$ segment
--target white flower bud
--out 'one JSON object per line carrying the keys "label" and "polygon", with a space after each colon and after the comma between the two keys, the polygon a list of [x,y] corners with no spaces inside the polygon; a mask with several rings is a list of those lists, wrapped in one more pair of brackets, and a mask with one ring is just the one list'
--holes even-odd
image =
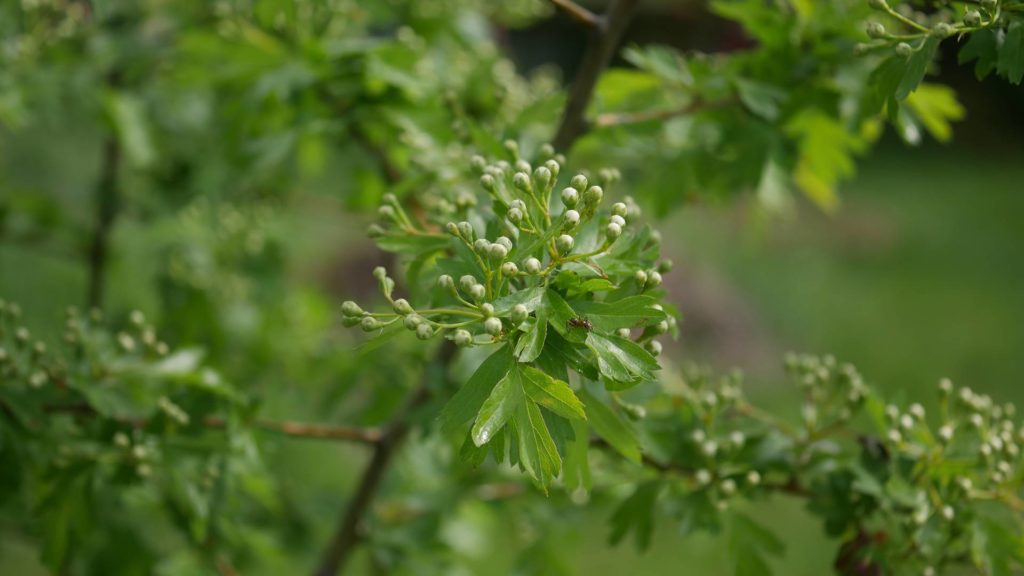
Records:
{"label": "white flower bud", "polygon": [[631,336],[631,330],[628,328],[621,328],[616,331],[616,335],[623,338],[630,338]]}
{"label": "white flower bud", "polygon": [[729,437],[731,442],[735,447],[740,448],[745,444],[745,436],[743,432],[739,431],[732,431]]}
{"label": "white flower bud", "polygon": [[454,280],[451,275],[446,274],[442,274],[438,279],[438,284],[442,289],[449,290],[454,287]]}
{"label": "white flower bud", "polygon": [[888,438],[890,442],[894,444],[898,444],[902,442],[902,436],[898,430],[892,429],[888,431]]}
{"label": "white flower bud", "polygon": [[499,236],[495,241],[496,244],[504,246],[509,252],[513,247],[513,243],[511,239],[505,236]]}
{"label": "white flower bud", "polygon": [[662,347],[661,343],[655,340],[650,340],[645,344],[645,348],[652,356],[657,357],[662,353]]}
{"label": "white flower bud", "polygon": [[470,242],[474,240],[475,236],[475,231],[470,223],[466,221],[462,221],[457,225],[459,233],[466,241]]}
{"label": "white flower bud", "polygon": [[565,254],[571,251],[574,244],[574,240],[572,236],[565,234],[563,234],[556,239],[556,247],[560,253]]}
{"label": "white flower bud", "polygon": [[660,273],[654,270],[648,272],[647,283],[651,288],[659,286],[662,282],[662,277]]}
{"label": "white flower bud", "polygon": [[460,279],[460,285],[463,290],[467,292],[474,286],[478,284],[477,280],[474,276],[470,275],[463,275]]}
{"label": "white flower bud", "polygon": [[489,334],[493,336],[497,336],[501,334],[502,328],[502,324],[501,320],[495,317],[492,317],[485,320],[484,325],[485,331]]}
{"label": "white flower bud", "polygon": [[403,323],[406,329],[411,330],[416,330],[417,327],[424,322],[423,318],[416,314],[409,314],[404,318]]}
{"label": "white flower bud", "polygon": [[456,345],[460,347],[465,347],[471,345],[473,341],[472,335],[467,331],[463,329],[459,329],[454,332],[453,339]]}
{"label": "white flower bud", "polygon": [[433,336],[434,330],[429,324],[423,323],[416,327],[416,335],[418,339],[422,340],[426,340]]}
{"label": "white flower bud", "polygon": [[518,266],[513,262],[505,262],[501,267],[501,271],[504,276],[512,277],[518,274]]}
{"label": "white flower bud", "polygon": [[612,215],[609,219],[609,223],[615,223],[621,227],[625,227],[626,223],[625,219],[621,216],[617,215]]}
{"label": "white flower bud", "polygon": [[486,255],[491,247],[491,243],[485,239],[481,238],[476,240],[473,244],[473,250],[477,253],[482,255]]}
{"label": "white flower bud", "polygon": [[508,249],[503,244],[495,243],[490,245],[488,252],[488,256],[492,261],[499,262],[503,261],[508,255]]}
{"label": "white flower bud", "polygon": [[473,300],[478,302],[483,300],[486,296],[486,289],[483,285],[479,284],[474,284],[468,291],[468,293]]}
{"label": "white flower bud", "polygon": [[412,307],[406,299],[399,298],[395,300],[392,305],[394,312],[400,315],[405,315],[412,314],[414,311]]}
{"label": "white flower bud", "polygon": [[955,516],[955,511],[951,506],[947,505],[942,507],[941,512],[942,517],[947,521],[952,521]]}
{"label": "white flower bud", "polygon": [[905,414],[901,416],[900,421],[900,426],[906,430],[909,430],[913,428],[914,422],[913,418],[909,414]]}
{"label": "white flower bud", "polygon": [[610,222],[606,227],[606,237],[610,240],[614,240],[621,236],[622,232],[622,227],[618,224],[614,222]]}
{"label": "white flower bud", "polygon": [[494,306],[490,303],[484,303],[480,305],[480,310],[484,317],[487,318],[494,316],[495,311]]}
{"label": "white flower bud", "polygon": [[951,441],[954,435],[954,429],[951,425],[947,424],[941,427],[938,431],[938,435],[942,441],[947,443]]}
{"label": "white flower bud", "polygon": [[586,188],[588,184],[588,179],[582,174],[578,174],[572,178],[570,182],[570,187],[575,188],[578,192],[582,192]]}
{"label": "white flower bud", "polygon": [[540,261],[536,258],[530,257],[524,263],[524,268],[527,273],[533,275],[540,273],[542,269],[542,265]]}
{"label": "white flower bud", "polygon": [[704,469],[700,469],[695,472],[694,478],[700,486],[705,486],[709,484],[712,480],[712,475],[708,470]]}
{"label": "white flower bud", "polygon": [[701,450],[704,455],[708,457],[714,457],[718,450],[718,443],[712,440],[708,440],[701,446]]}
{"label": "white flower bud", "polygon": [[363,315],[364,311],[355,302],[351,301],[345,301],[342,305],[342,312],[344,316],[351,317],[355,317]]}
{"label": "white flower bud", "polygon": [[532,185],[530,181],[530,177],[526,174],[522,172],[517,172],[513,177],[513,185],[518,189],[524,192],[528,193],[532,193]]}
{"label": "white flower bud", "polygon": [[647,273],[642,270],[637,270],[634,275],[634,278],[639,286],[643,287],[646,283],[648,279]]}
{"label": "white flower bud", "polygon": [[939,390],[944,394],[950,394],[953,390],[953,384],[951,380],[947,378],[943,378],[939,383]]}
{"label": "white flower bud", "polygon": [[379,328],[380,326],[379,322],[374,318],[370,316],[366,316],[361,319],[360,324],[361,329],[366,332],[370,332],[375,330]]}
{"label": "white flower bud", "polygon": [[568,187],[562,190],[561,197],[562,201],[565,206],[571,208],[576,206],[578,202],[579,198],[579,193],[576,189],[571,187]]}
{"label": "white flower bud", "polygon": [[565,212],[563,216],[564,222],[564,228],[568,230],[573,228],[579,223],[580,219],[580,215],[578,211],[570,209]]}
{"label": "white flower bud", "polygon": [[523,214],[521,210],[517,208],[510,208],[507,213],[507,217],[510,222],[517,225],[521,222],[523,218]]}
{"label": "white flower bud", "polygon": [[746,476],[746,482],[752,486],[757,486],[761,480],[761,476],[759,472],[755,470],[751,470]]}
{"label": "white flower bud", "polygon": [[603,189],[599,186],[592,186],[583,193],[583,199],[584,203],[591,206],[595,206],[599,204],[603,198]]}

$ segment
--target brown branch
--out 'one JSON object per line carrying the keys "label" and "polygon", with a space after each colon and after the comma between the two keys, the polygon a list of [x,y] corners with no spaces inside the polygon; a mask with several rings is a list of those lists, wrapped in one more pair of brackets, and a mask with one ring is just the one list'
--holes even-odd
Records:
{"label": "brown branch", "polygon": [[[255,428],[266,431],[278,433],[291,438],[308,439],[336,440],[367,444],[375,444],[381,441],[383,434],[379,429],[354,426],[330,425],[293,421],[285,421],[258,419],[247,423]],[[98,414],[89,404],[48,405],[43,410],[49,414],[71,414],[95,418]],[[211,416],[202,419],[202,426],[214,429],[227,428],[228,422],[221,417]],[[144,419],[114,418],[119,423],[137,428],[142,428],[148,425],[149,421]],[[7,411],[7,406],[0,401],[0,409]]]}
{"label": "brown branch", "polygon": [[588,130],[585,114],[591,100],[599,77],[610,61],[640,0],[613,0],[606,14],[598,19],[598,25],[590,27],[588,45],[576,77],[571,87],[566,105],[553,144],[556,149],[563,151],[569,149],[576,140]]}
{"label": "brown branch", "polygon": [[576,21],[589,27],[598,27],[602,18],[571,0],[549,0],[554,6],[564,12]]}
{"label": "brown branch", "polygon": [[359,529],[363,519],[373,501],[396,452],[410,430],[412,414],[430,399],[431,380],[437,372],[445,370],[455,352],[453,341],[445,340],[442,345],[434,362],[423,372],[423,381],[409,395],[402,409],[395,415],[378,442],[374,446],[374,451],[347,508],[344,512],[314,574],[318,576],[333,576],[343,569],[359,540]]}
{"label": "brown branch", "polygon": [[[120,206],[121,198],[118,175],[122,152],[117,135],[112,133],[106,137],[103,146],[100,175],[95,188],[96,210],[94,228],[89,248],[88,271],[88,286],[87,303],[89,307],[101,307],[103,302],[106,274],[109,257],[109,237]],[[107,84],[115,88],[119,83],[119,76],[115,70],[107,77]]]}

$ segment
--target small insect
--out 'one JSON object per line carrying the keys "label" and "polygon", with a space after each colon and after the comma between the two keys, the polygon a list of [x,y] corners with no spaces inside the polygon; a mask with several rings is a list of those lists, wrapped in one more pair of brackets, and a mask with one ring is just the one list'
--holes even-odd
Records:
{"label": "small insect", "polygon": [[593,327],[589,319],[582,317],[575,317],[568,320],[567,323],[569,327],[577,327],[585,329],[587,332],[592,331]]}

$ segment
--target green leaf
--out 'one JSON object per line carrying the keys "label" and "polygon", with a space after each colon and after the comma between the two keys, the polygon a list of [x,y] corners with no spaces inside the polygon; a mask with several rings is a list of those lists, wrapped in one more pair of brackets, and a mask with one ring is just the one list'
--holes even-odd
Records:
{"label": "green leaf", "polygon": [[457,430],[474,419],[498,382],[508,374],[514,362],[510,347],[502,346],[485,360],[477,369],[466,384],[462,386],[445,406],[439,416],[439,420],[442,430],[449,432]]}
{"label": "green leaf", "polygon": [[897,100],[903,100],[921,84],[935,56],[936,51],[940,43],[940,37],[930,34],[908,58],[902,79],[896,89],[895,96]]}
{"label": "green leaf", "polygon": [[572,419],[570,423],[574,433],[574,439],[567,447],[563,470],[563,480],[567,490],[579,489],[590,490],[592,483],[589,459],[590,436],[588,423],[580,419]]}
{"label": "green leaf", "polygon": [[482,446],[492,439],[496,433],[502,429],[524,402],[524,390],[521,371],[514,367],[495,386],[481,407],[472,430],[472,436],[474,443],[478,446]]}
{"label": "green leaf", "polygon": [[518,453],[520,465],[537,483],[546,494],[549,483],[560,473],[561,461],[557,449],[538,406],[532,402],[519,402],[514,418],[514,426],[518,443]]}
{"label": "green leaf", "polygon": [[654,297],[643,295],[634,295],[612,302],[594,302],[582,301],[574,303],[574,307],[578,314],[590,320],[596,330],[609,332],[622,328],[632,328],[651,324],[665,319],[666,315],[663,311],[653,307],[659,302]]}
{"label": "green leaf", "polygon": [[1024,76],[1024,21],[1014,21],[1009,26],[1002,45],[999,50],[997,69],[1000,74],[1004,76],[1013,84],[1020,84]]}
{"label": "green leaf", "polygon": [[773,86],[749,80],[737,78],[734,83],[741,101],[752,113],[767,120],[774,120],[778,118],[780,105],[786,98],[785,92]]}
{"label": "green leaf", "polygon": [[149,124],[143,102],[136,96],[122,92],[112,91],[107,94],[104,102],[108,118],[120,144],[132,166],[139,168],[146,168],[154,161],[156,154],[150,134]]}
{"label": "green leaf", "polygon": [[634,535],[634,542],[638,551],[643,551],[648,548],[653,528],[654,507],[662,483],[653,480],[638,485],[631,496],[622,502],[612,515],[611,522],[612,529],[609,539],[610,545],[616,545],[621,542],[626,535],[632,531]]}
{"label": "green leaf", "polygon": [[770,575],[772,572],[765,556],[780,556],[784,550],[784,544],[771,532],[755,522],[744,514],[734,513],[731,518],[728,542],[729,555],[737,560],[734,573],[738,576],[757,576]]}
{"label": "green leaf", "polygon": [[637,463],[641,462],[641,452],[635,431],[610,408],[588,391],[580,390],[579,395],[583,402],[588,422],[598,436],[604,440],[614,449],[627,459]]}
{"label": "green leaf", "polygon": [[515,354],[519,362],[526,363],[534,361],[539,357],[543,350],[546,338],[548,321],[545,307],[541,306],[536,309],[536,318],[531,329],[520,337],[516,345]]}
{"label": "green leaf", "polygon": [[523,305],[531,312],[537,309],[541,304],[546,289],[539,287],[535,287],[518,291],[498,299],[492,303],[495,309],[495,314],[501,316],[505,316],[509,315],[513,307],[519,304]]}
{"label": "green leaf", "polygon": [[660,368],[655,358],[640,346],[631,340],[613,335],[601,335],[592,331],[587,337],[586,344],[597,356],[599,370],[604,377],[623,388],[654,379],[653,372]]}
{"label": "green leaf", "polygon": [[526,394],[531,400],[558,415],[568,419],[586,419],[584,406],[566,382],[554,378],[534,367],[521,367],[523,374],[523,382]]}
{"label": "green leaf", "polygon": [[1019,538],[1014,535],[1012,531],[995,519],[983,516],[979,516],[972,526],[973,534],[971,540],[971,557],[976,566],[984,571],[988,576],[1008,576],[1013,573],[1011,567],[1014,561],[1020,561],[1024,556]]}
{"label": "green leaf", "polygon": [[977,79],[982,80],[996,69],[999,56],[998,46],[999,48],[998,38],[994,30],[984,29],[970,34],[967,42],[961,49],[958,55],[958,63],[962,65],[976,59],[974,70]]}
{"label": "green leaf", "polygon": [[809,108],[803,111],[789,122],[785,128],[786,132],[798,140],[799,155],[793,179],[806,195],[826,212],[834,210],[838,205],[838,197],[834,189],[835,185],[842,179],[854,175],[854,164],[852,155],[863,147],[863,142],[837,119],[818,109]]}
{"label": "green leaf", "polygon": [[569,321],[574,318],[579,317],[577,313],[555,290],[549,289],[544,293],[545,305],[551,326],[562,336],[571,342],[581,343],[585,341],[587,332],[584,328],[570,326]]}
{"label": "green leaf", "polygon": [[963,107],[958,102],[954,91],[946,86],[931,84],[923,84],[906,99],[907,106],[917,117],[932,136],[941,142],[948,142],[952,135],[951,121],[961,120],[965,114]]}

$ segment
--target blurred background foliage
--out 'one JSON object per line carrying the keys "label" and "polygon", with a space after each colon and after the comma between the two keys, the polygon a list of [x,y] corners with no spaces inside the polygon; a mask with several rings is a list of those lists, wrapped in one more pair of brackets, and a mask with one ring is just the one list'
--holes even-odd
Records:
{"label": "blurred background foliage", "polygon": [[[174,346],[198,346],[226,379],[256,399],[261,416],[378,425],[392,412],[415,377],[420,349],[409,336],[373,348],[338,326],[335,305],[346,297],[369,299],[374,290],[367,271],[385,259],[362,233],[382,193],[396,185],[399,195],[462,186],[467,141],[497,147],[508,134],[533,148],[548,139],[586,40],[580,28],[538,0],[255,1],[93,2],[6,0],[0,6],[0,295],[21,303],[30,330],[46,339],[60,338],[64,307],[101,304],[116,322],[141,309]],[[944,141],[947,122],[964,114],[941,95],[946,112],[882,135],[839,197],[758,190],[767,158],[793,164],[774,130],[744,130],[729,142],[760,160],[723,169],[719,149],[665,145],[643,131],[613,129],[581,140],[570,162],[621,166],[629,193],[665,218],[663,248],[678,266],[665,282],[684,316],[681,340],[665,349],[672,362],[743,368],[751,397],[795,418],[796,392],[781,386],[780,353],[792,349],[832,352],[849,359],[892,397],[926,398],[943,375],[1006,400],[1024,402],[1017,380],[1024,337],[1024,268],[1020,264],[1024,93],[998,80],[976,81],[951,52],[940,58],[941,82],[954,87],[967,114],[952,143],[906,147],[920,124]],[[401,573],[562,573],[667,572],[685,564],[695,573],[722,574],[730,564],[728,542],[704,534],[680,539],[672,528],[657,531],[651,550],[639,556],[629,546],[605,547],[614,491],[581,509],[566,494],[503,496],[517,486],[497,478],[485,484],[448,458],[427,458],[447,449],[420,437],[405,452],[372,521],[382,526],[373,557],[361,556],[356,568]],[[311,566],[366,455],[359,447],[267,437],[252,464],[260,473],[240,474],[238,515],[222,533],[240,553],[244,574],[295,573]],[[157,492],[143,489],[103,514],[104,533],[77,544],[96,551],[82,570],[100,574],[114,552],[124,573],[195,574],[207,568],[182,539]],[[645,1],[627,33],[626,44],[725,53],[763,41],[699,2]],[[687,103],[662,87],[680,73],[651,49],[625,51],[598,89],[597,112]],[[752,510],[768,517],[789,544],[779,573],[822,574],[837,549],[796,501],[779,497]],[[0,574],[41,574],[36,526],[13,484],[0,486]],[[116,204],[102,300],[90,286],[90,251],[104,202]],[[728,64],[751,78],[799,68],[801,49],[752,54]],[[722,138],[681,117],[649,128],[672,142]],[[820,20],[854,38],[867,7],[835,1],[836,14]],[[717,125],[738,129],[751,119],[729,110],[713,111]],[[101,187],[115,179],[117,196],[105,199]],[[638,80],[638,68],[656,73]]]}

